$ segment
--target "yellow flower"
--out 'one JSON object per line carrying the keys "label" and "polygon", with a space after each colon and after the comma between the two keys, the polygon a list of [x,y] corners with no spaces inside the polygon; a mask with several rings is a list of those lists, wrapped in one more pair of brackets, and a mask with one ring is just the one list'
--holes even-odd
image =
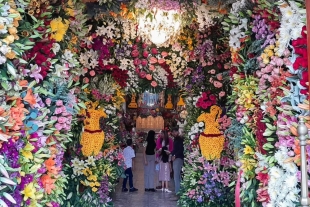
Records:
{"label": "yellow flower", "polygon": [[268,50],[267,55],[270,57],[274,56],[274,52],[272,50]]}
{"label": "yellow flower", "polygon": [[21,151],[23,156],[28,159],[33,159],[33,155],[31,151],[34,149],[34,146],[29,143],[25,144],[27,145],[21,150],[23,151]]}
{"label": "yellow flower", "polygon": [[99,182],[95,182],[95,186],[100,186],[100,183]]}
{"label": "yellow flower", "polygon": [[250,146],[246,145],[246,147],[244,149],[244,154],[253,154],[254,152],[252,148]]}
{"label": "yellow flower", "polygon": [[97,177],[95,175],[91,175],[88,177],[86,178],[91,181],[91,180],[96,181],[97,181]]}
{"label": "yellow flower", "polygon": [[51,38],[55,39],[57,41],[62,41],[65,34],[66,34],[67,30],[69,27],[69,21],[65,19],[64,21],[60,16],[59,18],[53,19],[50,23],[52,33]]}
{"label": "yellow flower", "polygon": [[95,183],[94,182],[90,182],[89,186],[92,187],[96,186],[95,185]]}
{"label": "yellow flower", "polygon": [[34,186],[33,182],[32,182],[28,184],[22,192],[21,190],[21,194],[24,194],[24,200],[25,202],[28,198],[35,199],[35,194],[36,190]]}
{"label": "yellow flower", "polygon": [[94,192],[96,192],[98,189],[99,188],[93,187],[92,190]]}
{"label": "yellow flower", "polygon": [[74,17],[75,16],[74,13],[73,4],[72,0],[69,0],[68,3],[68,8],[66,8],[66,11],[69,16]]}

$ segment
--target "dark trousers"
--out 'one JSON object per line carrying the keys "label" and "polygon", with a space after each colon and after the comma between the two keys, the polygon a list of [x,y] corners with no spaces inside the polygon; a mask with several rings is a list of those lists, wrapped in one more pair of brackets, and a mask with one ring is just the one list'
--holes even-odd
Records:
{"label": "dark trousers", "polygon": [[127,182],[128,177],[129,179],[129,187],[132,188],[133,188],[133,177],[132,168],[130,167],[131,168],[127,168],[125,171],[126,178],[123,179],[123,189],[126,188]]}

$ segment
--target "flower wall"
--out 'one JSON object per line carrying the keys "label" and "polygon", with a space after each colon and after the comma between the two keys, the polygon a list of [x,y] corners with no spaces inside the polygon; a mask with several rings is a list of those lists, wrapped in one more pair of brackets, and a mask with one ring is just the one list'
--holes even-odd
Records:
{"label": "flower wall", "polygon": [[308,96],[307,87],[307,72],[305,12],[305,6],[303,1],[262,1],[238,1],[233,4],[230,13],[223,22],[224,29],[229,32],[229,43],[233,66],[230,70],[232,85],[232,93],[228,98],[228,104],[232,107],[228,115],[232,120],[232,124],[225,132],[236,152],[239,179],[236,183],[236,206],[298,206],[300,195],[300,152],[296,129],[298,121],[298,116],[308,116],[308,110],[306,100]]}

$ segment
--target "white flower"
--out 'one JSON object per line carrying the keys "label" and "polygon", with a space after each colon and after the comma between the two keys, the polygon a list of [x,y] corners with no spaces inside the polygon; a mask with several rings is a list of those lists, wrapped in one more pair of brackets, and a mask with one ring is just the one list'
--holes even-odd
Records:
{"label": "white flower", "polygon": [[57,53],[60,49],[60,45],[57,43],[53,43],[53,45],[52,50],[54,54],[58,54]]}
{"label": "white flower", "polygon": [[69,70],[70,69],[63,65],[56,64],[55,67],[55,73],[54,74],[59,77],[63,76],[65,71]]}
{"label": "white flower", "polygon": [[7,59],[5,56],[0,55],[0,65],[5,63]]}
{"label": "white flower", "polygon": [[87,165],[94,166],[96,166],[94,157],[93,156],[89,156],[87,160]]}
{"label": "white flower", "polygon": [[198,125],[200,127],[204,127],[204,122],[199,122]]}
{"label": "white flower", "polygon": [[195,135],[191,135],[191,140],[194,140],[196,136]]}
{"label": "white flower", "polygon": [[297,177],[296,175],[288,175],[285,180],[285,182],[284,182],[286,187],[291,188],[295,187],[296,186],[298,182]]}

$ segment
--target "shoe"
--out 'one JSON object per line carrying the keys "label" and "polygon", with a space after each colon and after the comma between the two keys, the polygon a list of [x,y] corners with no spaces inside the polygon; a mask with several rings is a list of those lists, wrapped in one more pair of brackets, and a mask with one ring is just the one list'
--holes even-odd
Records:
{"label": "shoe", "polygon": [[174,196],[172,197],[168,200],[174,201],[178,201],[179,199],[179,197],[178,196]]}
{"label": "shoe", "polygon": [[134,192],[139,190],[137,189],[133,187],[134,188],[130,188],[129,192]]}
{"label": "shoe", "polygon": [[145,188],[145,192],[150,191],[150,189]]}
{"label": "shoe", "polygon": [[128,189],[127,188],[123,188],[122,191],[123,192],[128,192]]}
{"label": "shoe", "polygon": [[161,187],[161,191],[164,191],[166,189],[162,188]]}
{"label": "shoe", "polygon": [[168,189],[163,190],[168,193],[170,193],[173,192]]}
{"label": "shoe", "polygon": [[148,190],[151,192],[155,192],[157,191],[153,188]]}

